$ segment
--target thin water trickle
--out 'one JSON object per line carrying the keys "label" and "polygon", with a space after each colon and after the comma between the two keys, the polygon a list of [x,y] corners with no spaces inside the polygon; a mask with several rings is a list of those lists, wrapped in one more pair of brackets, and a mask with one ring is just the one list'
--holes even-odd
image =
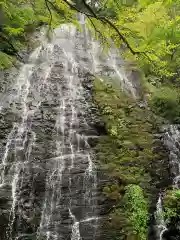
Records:
{"label": "thin water trickle", "polygon": [[71,219],[72,217],[73,222],[72,227],[71,240],[80,240],[81,239],[79,227],[79,223],[76,218],[72,213],[70,209],[69,208],[69,212]]}
{"label": "thin water trickle", "polygon": [[18,165],[16,167],[16,172],[13,177],[12,184],[12,199],[13,199],[10,213],[9,222],[9,226],[8,226],[9,228],[7,233],[7,237],[10,239],[13,239],[12,233],[13,231],[13,227],[15,226],[13,226],[16,216],[16,212],[17,196],[17,184],[19,180],[19,177],[20,169]]}
{"label": "thin water trickle", "polygon": [[1,180],[0,184],[5,184],[5,173],[6,167],[8,163],[8,161],[7,160],[10,147],[13,140],[14,135],[16,131],[16,127],[17,127],[15,123],[13,127],[13,128],[9,135],[7,139],[7,142],[5,148],[4,154],[2,158],[1,167]]}
{"label": "thin water trickle", "polygon": [[165,222],[163,209],[162,202],[162,197],[160,193],[156,207],[157,210],[156,211],[155,218],[156,216],[156,221],[158,229],[159,235],[158,233],[159,237],[159,240],[163,240],[163,235],[165,231],[167,231],[166,223]]}

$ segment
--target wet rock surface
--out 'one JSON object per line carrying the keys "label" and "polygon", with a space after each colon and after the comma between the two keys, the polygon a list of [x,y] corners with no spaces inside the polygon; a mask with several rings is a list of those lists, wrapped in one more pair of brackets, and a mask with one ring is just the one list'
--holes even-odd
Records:
{"label": "wet rock surface", "polygon": [[[76,49],[75,44],[83,49],[83,40],[80,33],[76,32],[75,28],[67,27],[63,30],[59,29],[60,33],[52,43],[47,43],[42,47],[37,48],[31,55],[27,64],[23,65],[16,77],[11,75],[12,81],[8,83],[8,87],[3,89],[0,113],[0,157],[1,161],[0,170],[0,240],[16,239],[21,240],[52,239],[70,239],[74,240],[83,239],[103,239],[101,228],[105,219],[107,204],[106,199],[102,193],[102,189],[106,182],[105,178],[99,173],[94,163],[95,157],[91,149],[96,143],[98,136],[105,133],[104,125],[97,114],[97,110],[92,101],[92,85],[93,77],[88,73],[87,69],[78,62],[80,51]],[[91,68],[92,61],[86,52],[85,64]],[[67,30],[70,35],[64,46],[63,44]],[[80,52],[85,53],[87,48]]]}
{"label": "wet rock surface", "polygon": [[152,179],[151,188],[152,186],[151,193],[151,202],[149,210],[149,228],[148,239],[155,239],[159,240],[160,238],[161,231],[163,230],[163,226],[159,226],[162,224],[165,224],[163,219],[156,217],[158,210],[162,214],[163,209],[162,202],[159,202],[162,204],[158,204],[158,200],[162,200],[160,195],[170,184],[171,186],[171,178],[169,168],[169,160],[168,156],[169,154],[169,150],[165,145],[163,140],[164,136],[164,131],[163,133],[162,129],[158,129],[158,133],[154,135],[154,143],[153,141],[154,148],[154,152],[153,150],[154,155],[158,155],[158,158],[153,158],[155,159],[151,162],[150,169]]}

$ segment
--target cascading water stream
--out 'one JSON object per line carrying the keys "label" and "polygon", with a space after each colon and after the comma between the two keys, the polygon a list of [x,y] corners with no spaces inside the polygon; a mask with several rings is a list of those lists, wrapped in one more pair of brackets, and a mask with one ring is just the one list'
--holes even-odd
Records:
{"label": "cascading water stream", "polygon": [[[9,135],[5,149],[1,166],[3,167],[1,176],[1,182],[2,186],[4,185],[11,184],[12,192],[12,206],[10,211],[8,228],[7,233],[7,238],[13,239],[13,233],[12,235],[15,219],[16,221],[16,213],[19,207],[18,198],[18,189],[19,185],[23,184],[24,178],[25,173],[23,172],[28,170],[30,164],[29,159],[32,149],[34,143],[36,139],[36,134],[31,128],[31,117],[38,109],[41,104],[41,101],[37,101],[36,106],[33,110],[30,110],[29,105],[28,97],[32,91],[33,87],[30,82],[32,78],[33,68],[35,68],[35,64],[31,63],[32,64],[27,64],[21,69],[19,77],[18,75],[16,86],[15,84],[15,89],[17,89],[17,95],[13,98],[10,99],[11,103],[13,101],[20,105],[21,111],[20,110],[21,118],[20,123],[15,123],[13,128]],[[14,163],[8,162],[8,156],[13,150],[14,156]],[[44,81],[47,77],[49,70],[49,68],[46,72],[45,76],[41,75],[40,80],[42,77]],[[37,58],[39,51],[35,50],[32,55]],[[41,89],[36,89],[40,97],[41,92],[40,91]],[[23,159],[19,156],[22,151],[24,156]],[[44,88],[43,87],[44,82],[43,83],[40,88]]]}
{"label": "cascading water stream", "polygon": [[170,151],[169,159],[170,161],[170,167],[173,179],[173,187],[177,189],[179,189],[180,187],[180,132],[177,125],[170,125],[166,130],[166,132],[164,138],[164,142]]}
{"label": "cascading water stream", "polygon": [[156,216],[156,222],[158,229],[159,240],[162,240],[163,239],[163,235],[165,231],[167,231],[166,223],[165,222],[163,209],[162,202],[162,197],[160,193],[156,207],[157,210],[156,211],[155,218]]}
{"label": "cascading water stream", "polygon": [[[69,220],[72,221],[72,228],[67,230],[67,233],[71,231],[71,240],[81,239],[79,227],[82,221],[87,221],[89,214],[92,218],[92,220],[96,218],[95,212],[92,208],[96,207],[94,202],[92,206],[92,198],[91,194],[92,188],[90,175],[94,182],[96,181],[95,172],[92,167],[93,166],[92,159],[89,152],[90,148],[83,135],[79,135],[76,128],[80,127],[82,123],[88,129],[88,125],[84,117],[85,113],[83,108],[88,106],[81,93],[82,87],[78,75],[78,65],[73,56],[72,52],[67,52],[63,48],[63,52],[66,58],[63,75],[65,76],[64,82],[62,84],[60,92],[62,101],[61,102],[59,114],[58,113],[56,122],[57,130],[57,136],[56,145],[60,147],[57,155],[61,155],[60,157],[56,157],[56,161],[60,160],[60,167],[59,178],[56,180],[53,179],[53,174],[56,172],[57,166],[52,170],[50,177],[53,181],[53,183],[50,187],[46,188],[46,194],[47,194],[45,202],[47,202],[51,199],[49,204],[50,206],[55,205],[48,210],[47,203],[45,206],[41,221],[39,232],[39,236],[46,236],[48,239],[62,237],[58,230],[58,226],[51,231],[51,225],[57,225],[54,222],[52,217],[53,213],[53,207],[55,211],[59,204],[59,211],[67,208],[67,212]],[[77,220],[77,218],[73,212],[73,194],[74,194],[72,189],[77,187],[72,178],[72,172],[77,171],[79,158],[86,162],[87,162],[87,168],[80,170],[84,173],[82,177],[84,196],[81,201],[81,209],[83,220]],[[67,196],[66,202],[63,203],[61,193],[62,195],[63,177],[65,174],[69,175],[68,186],[69,196]],[[55,198],[55,191],[57,192],[58,189],[59,196]],[[74,38],[73,32],[69,35]],[[47,183],[52,182],[48,178]],[[83,116],[78,117],[79,113]],[[70,31],[74,31],[74,29],[70,29]],[[81,106],[81,101],[84,104]],[[65,88],[66,92],[63,92]],[[89,212],[86,211],[86,207]],[[63,220],[61,220],[61,225]]]}
{"label": "cascading water stream", "polygon": [[[8,136],[1,164],[1,188],[6,187],[10,185],[12,190],[12,203],[9,216],[9,220],[8,227],[6,230],[6,235],[8,239],[13,239],[13,229],[17,214],[19,206],[18,197],[18,187],[23,184],[25,172],[24,171],[28,169],[30,164],[29,159],[32,149],[34,143],[36,139],[36,133],[31,130],[31,116],[38,110],[41,103],[40,99],[41,91],[36,85],[31,83],[33,73],[35,73],[35,61],[40,53],[41,49],[39,48],[34,51],[30,57],[32,63],[25,64],[20,71],[20,73],[13,87],[16,94],[10,96],[8,100],[10,105],[17,108],[19,111],[19,117],[20,121],[14,123],[14,125],[11,131]],[[30,109],[30,104],[31,102],[29,98],[29,94],[35,94],[35,90],[37,94],[35,99],[36,103],[33,110]],[[46,79],[50,68],[50,62],[47,71],[47,65],[46,68],[45,76],[39,74],[39,80],[43,79],[44,83],[38,82],[41,83],[41,88],[43,88]],[[23,153],[23,158],[21,157]],[[25,173],[28,174],[28,172]]]}
{"label": "cascading water stream", "polygon": [[[164,128],[165,133],[164,136],[164,142],[165,146],[169,149],[169,162],[171,175],[173,179],[173,188],[176,189],[180,189],[180,132],[177,125],[170,125],[165,127]],[[162,201],[163,199],[161,195],[160,194],[157,204],[156,219],[159,231],[159,239],[162,240],[163,238],[163,234],[168,230],[166,224],[166,222],[163,216],[163,206]]]}
{"label": "cascading water stream", "polygon": [[[42,38],[42,44],[30,55],[28,63],[23,65],[18,76],[12,85],[12,90],[2,103],[0,114],[4,122],[9,121],[9,116],[13,116],[11,125],[9,125],[4,139],[5,145],[0,144],[1,163],[0,196],[2,192],[7,192],[7,197],[3,200],[6,204],[7,211],[2,210],[5,217],[5,222],[1,235],[1,240],[62,240],[66,239],[77,240],[97,240],[100,229],[98,229],[100,220],[98,201],[99,194],[98,185],[99,180],[97,174],[96,167],[93,161],[94,157],[88,141],[89,137],[97,137],[97,131],[93,129],[89,112],[90,106],[87,100],[88,95],[83,84],[88,77],[89,72],[97,75],[109,66],[110,72],[114,71],[121,82],[122,78],[115,57],[110,55],[110,61],[102,60],[99,44],[92,39],[85,27],[85,17],[80,16],[84,31],[80,33],[73,25],[64,25],[56,29],[51,42],[47,42]],[[129,84],[130,91],[134,88]]]}

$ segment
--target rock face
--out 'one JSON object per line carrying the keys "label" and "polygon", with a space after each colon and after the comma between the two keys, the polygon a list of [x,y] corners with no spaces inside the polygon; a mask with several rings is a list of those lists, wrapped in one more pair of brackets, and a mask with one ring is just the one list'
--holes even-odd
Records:
{"label": "rock face", "polygon": [[[92,104],[91,99],[92,77],[87,72],[93,68],[87,49],[84,48],[83,36],[72,27],[65,26],[56,31],[56,36],[51,43],[45,43],[32,53],[27,64],[23,65],[17,77],[13,80],[9,89],[4,90],[0,113],[0,157],[1,161],[0,170],[0,240],[7,240],[13,239],[24,240],[46,239],[50,240],[57,239],[87,240],[104,238],[101,230],[107,205],[106,200],[102,193],[101,189],[105,182],[104,176],[96,169],[94,155],[91,149],[91,145],[95,145],[98,135],[105,132],[103,124],[96,115],[96,108]],[[85,55],[86,59],[81,57]]]}
{"label": "rock face", "polygon": [[150,221],[149,222],[149,232],[148,239],[150,240],[152,239],[159,240],[162,232],[164,231],[166,227],[164,221],[162,213],[163,212],[162,199],[163,196],[161,196],[165,190],[171,183],[169,168],[169,161],[168,156],[169,152],[168,148],[164,145],[163,136],[164,138],[164,133],[161,129],[157,129],[159,133],[154,135],[154,143],[153,141],[154,148],[154,152],[153,150],[154,155],[158,155],[158,157],[154,158],[151,164],[150,169],[152,179],[151,186],[151,202],[149,210]]}

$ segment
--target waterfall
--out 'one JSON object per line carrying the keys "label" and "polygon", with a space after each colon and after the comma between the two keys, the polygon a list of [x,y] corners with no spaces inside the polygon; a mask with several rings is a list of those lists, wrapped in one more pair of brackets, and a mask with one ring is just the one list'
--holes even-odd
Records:
{"label": "waterfall", "polygon": [[1,240],[60,240],[68,239],[75,240],[95,240],[99,237],[101,217],[99,213],[102,206],[98,206],[99,193],[98,186],[99,180],[94,162],[94,155],[88,141],[88,137],[97,137],[97,132],[92,126],[92,122],[89,110],[88,93],[84,86],[84,80],[88,81],[88,72],[98,75],[106,73],[115,74],[121,83],[125,80],[131,92],[135,94],[133,86],[129,81],[124,72],[118,68],[116,57],[110,51],[108,59],[104,56],[98,43],[92,39],[85,27],[85,21],[82,16],[81,21],[84,26],[82,34],[72,25],[63,25],[55,30],[51,42],[47,42],[45,38],[41,38],[41,45],[32,52],[27,63],[22,66],[17,77],[12,82],[9,91],[2,93],[6,96],[0,106],[0,127],[2,136],[0,140],[0,156],[1,160],[0,171],[0,207],[5,205],[0,212],[0,217],[4,220],[0,235]]}
{"label": "waterfall", "polygon": [[165,128],[166,132],[164,138],[164,142],[165,144],[168,148],[170,152],[169,157],[171,174],[173,178],[173,187],[177,189],[179,189],[180,187],[180,150],[180,133],[177,125],[171,125],[167,128]]}
{"label": "waterfall", "polygon": [[[137,94],[136,89],[133,83],[128,76],[126,71],[125,64],[121,58],[120,57],[118,50],[117,50],[112,47],[107,55],[102,52],[100,43],[96,41],[92,41],[92,47],[91,54],[93,57],[94,69],[93,69],[95,74],[101,77],[101,76],[111,78],[111,81],[115,82],[117,86],[118,87],[129,94],[130,94],[131,97],[136,98],[137,98]],[[112,45],[113,47],[113,42]]]}
{"label": "waterfall", "polygon": [[[170,167],[171,175],[173,179],[173,188],[178,189],[180,188],[180,141],[180,133],[178,127],[178,125],[168,125],[170,126],[166,126],[163,128],[165,132],[164,137],[164,141],[165,147],[166,145],[169,150],[169,163]],[[157,204],[157,210],[155,215],[156,217],[156,221],[158,226],[159,234],[159,239],[162,240],[164,232],[168,230],[163,215],[162,196],[160,193],[159,198]]]}
{"label": "waterfall", "polygon": [[163,235],[165,231],[167,231],[166,223],[165,222],[163,209],[162,202],[162,195],[160,194],[157,202],[156,209],[157,209],[155,215],[157,225],[158,229],[159,240],[162,240],[163,239]]}
{"label": "waterfall", "polygon": [[[24,65],[20,70],[19,75],[14,83],[13,87],[15,94],[10,96],[8,100],[10,106],[14,107],[7,112],[5,108],[3,113],[10,114],[14,115],[14,110],[18,116],[18,121],[14,122],[12,129],[9,133],[2,158],[1,167],[1,189],[11,188],[11,193],[12,201],[10,210],[8,227],[6,229],[6,235],[7,239],[14,239],[14,228],[20,218],[17,228],[21,225],[20,221],[30,219],[34,213],[33,210],[28,212],[27,208],[31,207],[32,199],[28,199],[30,192],[25,196],[22,196],[25,189],[29,187],[33,184],[31,176],[31,171],[35,166],[36,164],[30,156],[33,148],[36,143],[36,133],[32,128],[34,114],[38,112],[44,97],[43,95],[43,91],[46,85],[46,80],[50,72],[51,66],[50,61],[37,67],[35,61],[39,56],[41,49],[39,48],[34,51],[30,57],[30,63]],[[47,45],[47,56],[49,53],[49,45]],[[34,75],[36,75],[36,79],[34,82]],[[2,107],[2,113],[3,111],[3,105]]]}

